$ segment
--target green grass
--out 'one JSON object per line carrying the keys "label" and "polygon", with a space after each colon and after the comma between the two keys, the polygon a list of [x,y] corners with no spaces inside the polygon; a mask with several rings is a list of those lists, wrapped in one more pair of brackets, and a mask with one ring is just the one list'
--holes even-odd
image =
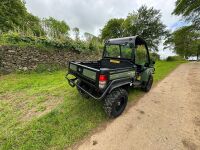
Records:
{"label": "green grass", "polygon": [[155,71],[156,69],[154,77],[154,81],[158,82],[159,81],[166,77],[169,73],[175,69],[179,64],[187,62],[185,61],[176,61],[172,62],[168,61],[158,61],[160,62],[156,62]]}
{"label": "green grass", "polygon": [[[0,143],[0,149],[25,149],[29,150],[34,149],[63,149],[73,144],[88,134],[93,129],[108,119],[102,108],[102,103],[91,100],[85,100],[79,95],[75,88],[71,88],[66,82],[65,77],[65,71],[58,71],[51,73],[46,73],[14,74],[0,76]],[[182,62],[170,62],[160,61],[156,63],[155,81],[158,82],[166,76]],[[138,90],[131,90],[131,93],[129,97],[130,101],[135,100],[144,93]]]}

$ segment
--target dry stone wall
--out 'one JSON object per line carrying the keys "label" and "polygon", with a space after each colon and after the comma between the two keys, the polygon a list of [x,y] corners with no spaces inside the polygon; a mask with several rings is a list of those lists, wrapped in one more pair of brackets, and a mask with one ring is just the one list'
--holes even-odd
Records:
{"label": "dry stone wall", "polygon": [[66,66],[67,62],[74,60],[80,60],[78,61],[87,60],[98,60],[100,56],[96,55],[80,54],[76,52],[72,51],[57,50],[51,51],[46,51],[31,47],[27,47],[23,48],[15,46],[0,46],[0,71],[3,72],[9,73],[18,70],[26,71],[29,70],[34,70],[36,69],[38,65],[43,64],[51,65],[55,64],[64,67]]}

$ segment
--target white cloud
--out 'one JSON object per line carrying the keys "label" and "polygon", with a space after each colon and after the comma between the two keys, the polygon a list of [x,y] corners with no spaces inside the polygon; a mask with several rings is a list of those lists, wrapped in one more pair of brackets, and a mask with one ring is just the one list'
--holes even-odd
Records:
{"label": "white cloud", "polygon": [[126,17],[128,13],[132,12],[134,9],[135,11],[142,5],[146,5],[150,8],[152,6],[157,9],[160,9],[163,16],[162,19],[169,29],[172,25],[178,21],[178,17],[170,15],[174,8],[175,0],[137,0],[133,1],[127,0],[95,0],[97,1],[91,0],[26,0],[26,5],[29,11],[35,15],[42,17],[40,18],[51,16],[61,20],[65,20],[71,27],[79,27],[83,31],[90,32],[97,35],[99,33],[99,29],[103,27],[108,20],[115,17],[117,18]]}

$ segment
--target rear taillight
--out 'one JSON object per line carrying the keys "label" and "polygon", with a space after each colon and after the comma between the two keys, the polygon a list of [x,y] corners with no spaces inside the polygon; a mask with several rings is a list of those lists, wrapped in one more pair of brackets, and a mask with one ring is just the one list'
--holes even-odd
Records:
{"label": "rear taillight", "polygon": [[99,78],[99,88],[101,89],[105,88],[106,84],[108,79],[106,75],[100,75]]}

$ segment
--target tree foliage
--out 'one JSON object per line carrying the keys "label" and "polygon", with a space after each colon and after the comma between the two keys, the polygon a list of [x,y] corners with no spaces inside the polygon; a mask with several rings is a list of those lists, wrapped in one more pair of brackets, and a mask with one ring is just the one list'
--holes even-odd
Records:
{"label": "tree foliage", "polygon": [[38,37],[43,36],[46,34],[44,30],[41,25],[41,21],[38,17],[33,15],[29,13],[27,13],[23,21],[22,30],[21,28],[22,33],[26,33],[26,35],[33,35]]}
{"label": "tree foliage", "polygon": [[123,35],[123,26],[122,26],[124,22],[124,19],[120,18],[122,19],[118,19],[114,18],[115,19],[110,19],[107,23],[102,30],[102,39],[115,38],[123,37],[124,33]]}
{"label": "tree foliage", "polygon": [[137,12],[130,13],[125,19],[113,19],[109,20],[102,30],[102,39],[115,38],[129,36],[138,35],[144,38],[147,42],[150,48],[151,48],[157,51],[160,40],[168,34],[168,30],[167,32],[166,27],[162,22],[161,19],[161,15],[160,11],[153,8],[154,7],[148,8],[145,6],[141,6],[137,11]]}
{"label": "tree foliage", "polygon": [[178,15],[182,15],[186,20],[191,21],[192,21],[196,28],[200,29],[200,0],[177,0],[175,4],[176,6],[173,12],[173,14]]}
{"label": "tree foliage", "polygon": [[40,36],[45,34],[44,31],[41,26],[39,18],[27,12],[25,5],[25,3],[20,0],[1,0],[0,3],[0,22],[1,22],[0,26],[0,30],[1,32],[16,31],[25,34],[27,34],[36,36]]}
{"label": "tree foliage", "polygon": [[25,17],[27,12],[24,4],[21,0],[1,0],[0,3],[0,31],[2,32],[6,32],[10,30],[14,30],[16,28],[21,28],[23,24],[23,20]]}
{"label": "tree foliage", "polygon": [[150,47],[154,49],[154,50],[158,50],[158,46],[162,38],[167,36],[168,31],[166,30],[166,26],[162,23],[161,19],[161,15],[160,11],[155,9],[152,7],[148,9],[146,6],[142,6],[138,11],[138,16],[135,24],[136,24],[137,33],[135,34],[139,35],[144,38],[147,42],[149,46]]}
{"label": "tree foliage", "polygon": [[89,42],[92,41],[93,37],[94,38],[96,37],[92,34],[87,32],[84,33],[85,40]]}
{"label": "tree foliage", "polygon": [[165,45],[169,45],[173,46],[174,52],[181,56],[185,58],[189,58],[188,57],[197,55],[197,57],[200,53],[200,33],[193,30],[193,26],[184,26],[177,30],[173,32],[173,33],[170,37],[165,43]]}
{"label": "tree foliage", "polygon": [[51,17],[47,19],[43,19],[43,27],[45,31],[48,34],[46,35],[52,39],[62,39],[68,36],[68,31],[69,33],[70,28],[66,23],[65,21],[61,21],[57,20],[52,17]]}
{"label": "tree foliage", "polygon": [[102,52],[103,48],[103,46],[102,42],[100,38],[95,36],[96,35],[91,34],[87,32],[84,33],[84,34],[86,42],[89,46],[89,49],[92,51]]}
{"label": "tree foliage", "polygon": [[124,28],[123,32],[123,36],[131,36],[137,34],[137,29],[136,25],[137,17],[138,19],[137,13],[133,12],[134,13],[129,13],[126,19],[124,20],[123,25],[123,30]]}
{"label": "tree foliage", "polygon": [[200,25],[200,0],[176,0],[175,6],[176,4],[176,6],[172,14],[178,15],[182,15],[185,20],[190,22],[193,23],[189,26],[185,26],[180,28],[173,32],[171,36],[165,41],[165,45],[169,45],[174,46],[174,51],[178,54],[185,57],[186,58],[196,55],[198,60],[198,56],[200,53],[200,31],[199,33]]}
{"label": "tree foliage", "polygon": [[80,31],[78,27],[74,27],[76,28],[73,28],[74,36],[75,34],[75,39],[78,40],[80,39],[79,34],[80,36]]}

